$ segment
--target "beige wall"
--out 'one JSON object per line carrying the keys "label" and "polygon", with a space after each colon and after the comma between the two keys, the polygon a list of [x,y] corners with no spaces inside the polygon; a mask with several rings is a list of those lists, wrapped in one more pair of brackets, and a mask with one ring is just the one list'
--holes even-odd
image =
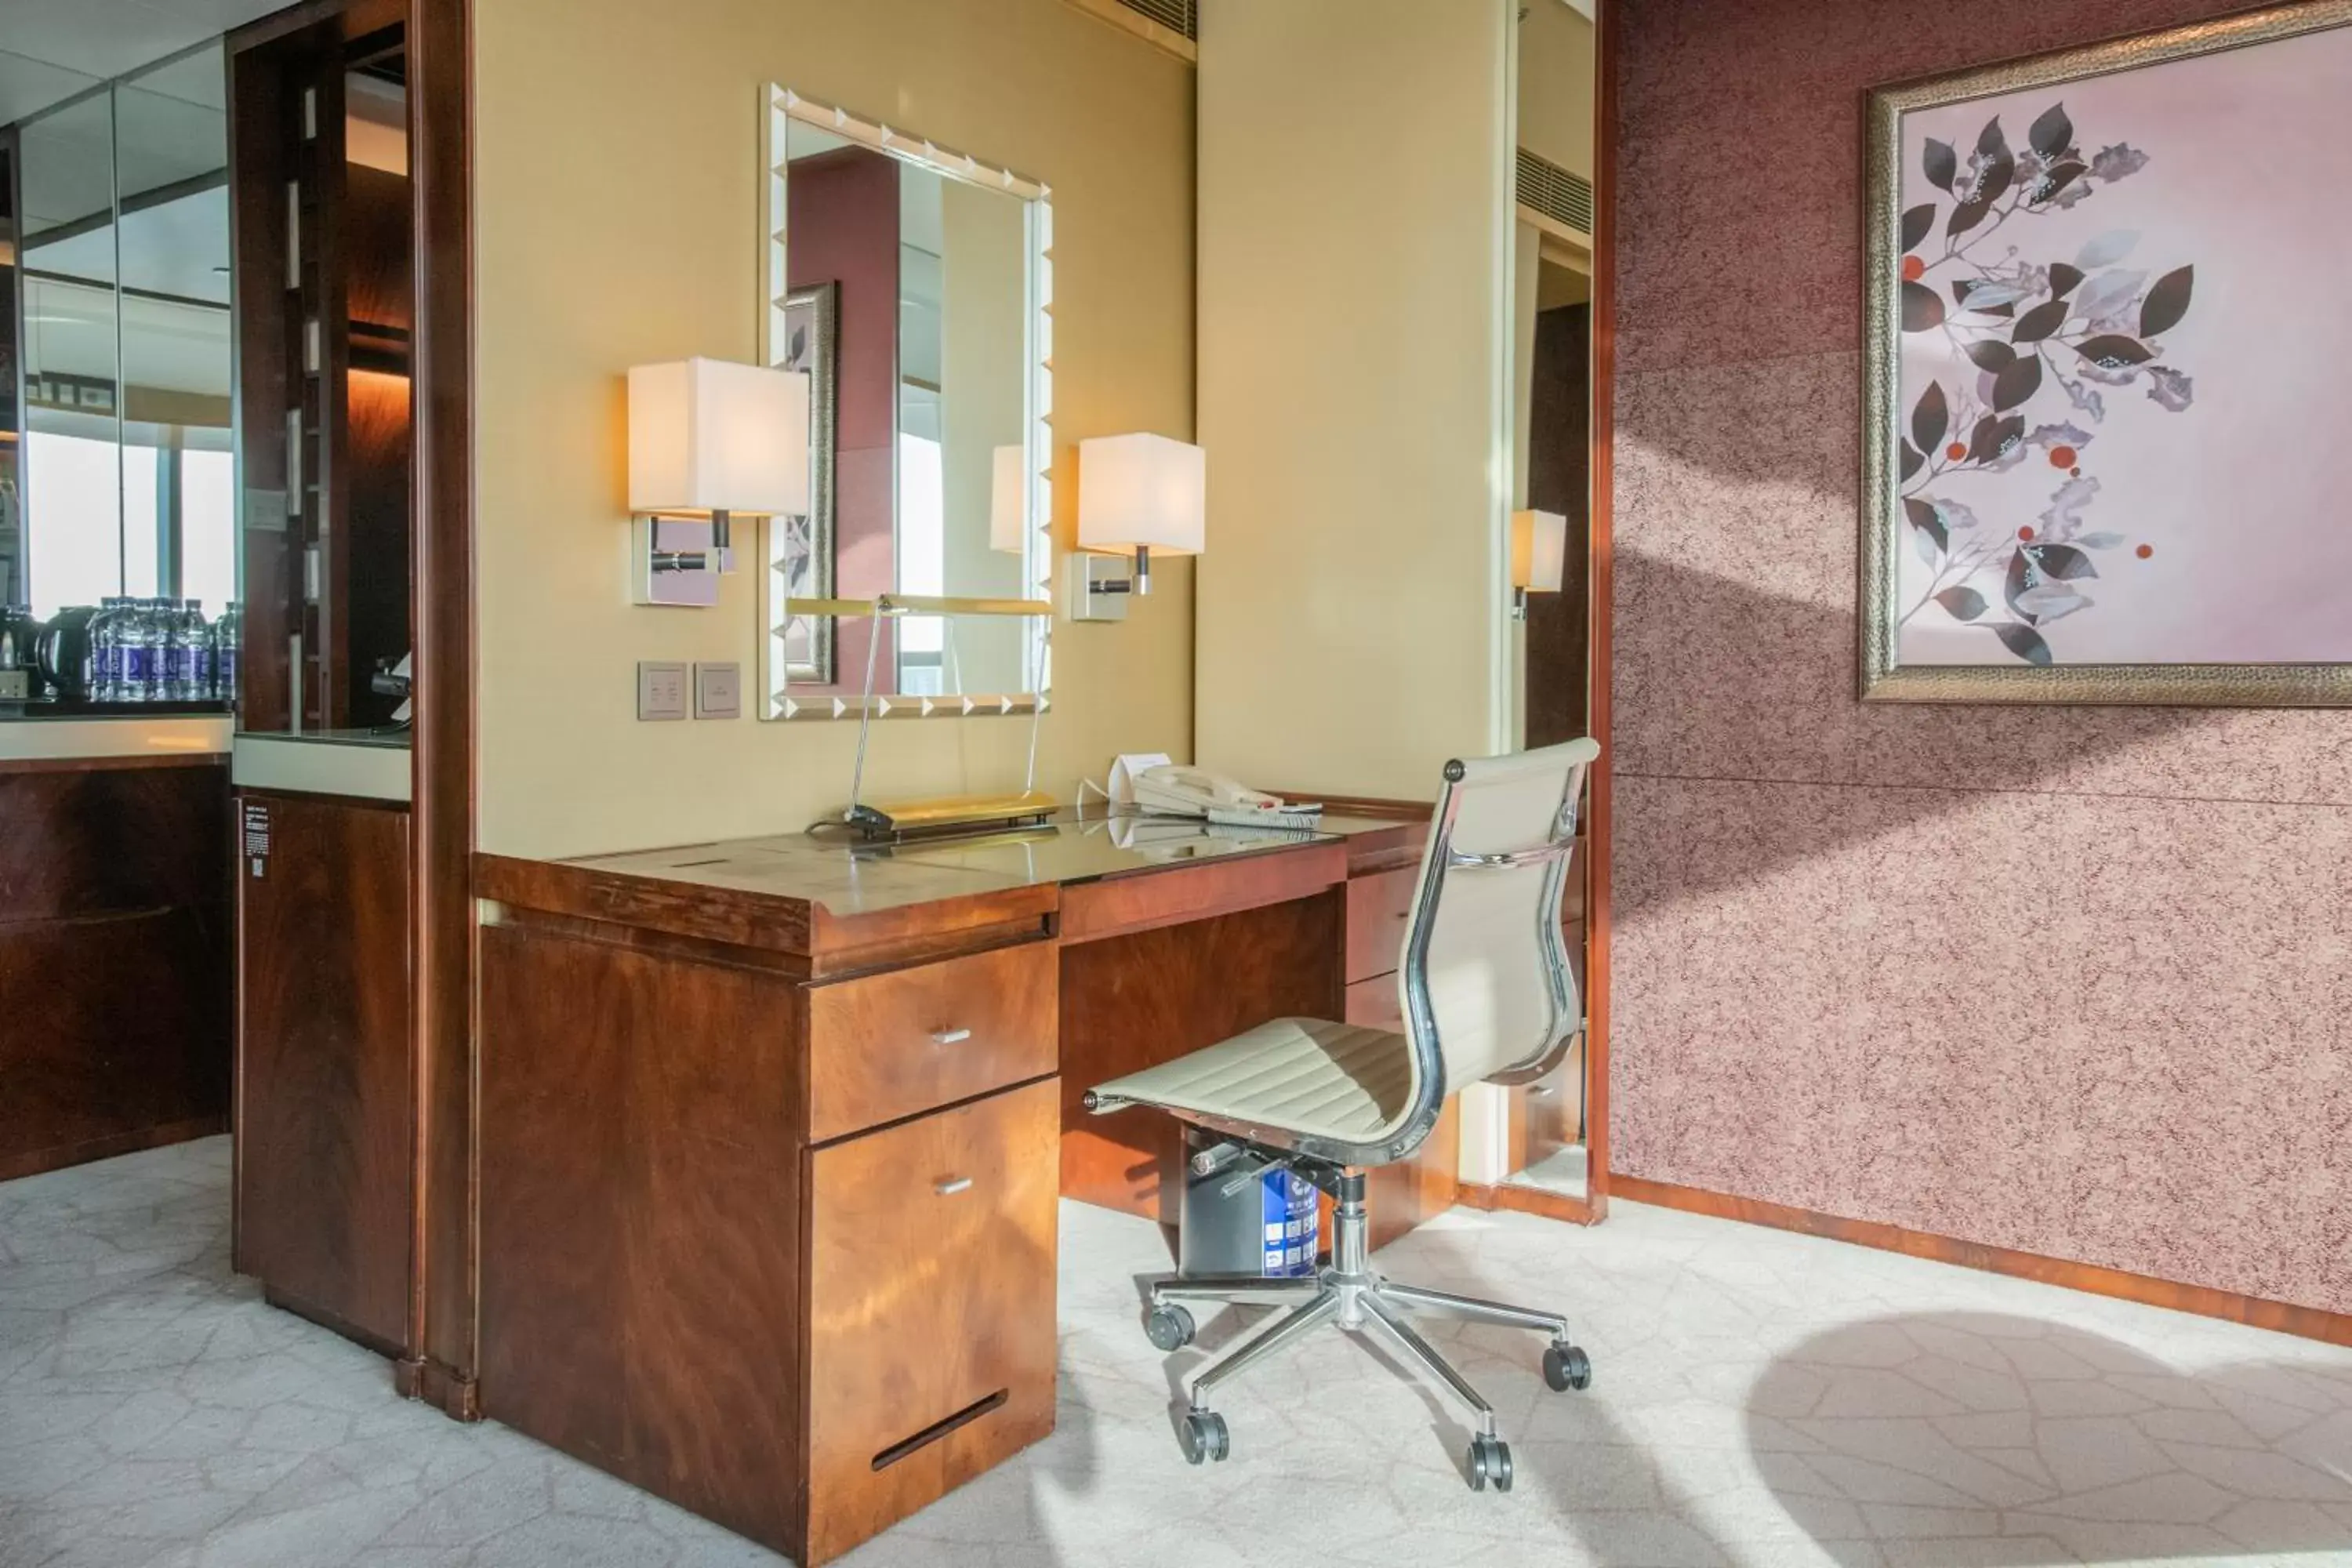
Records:
{"label": "beige wall", "polygon": [[1200,42],[1200,407],[1210,487],[1207,550],[1201,558],[1196,734],[1202,763],[1254,782],[1321,792],[1430,798],[1445,757],[1486,752],[1506,742],[1503,521],[1509,473],[1508,0],[1285,0],[1285,4],[1206,6]]}
{"label": "beige wall", "polygon": [[[653,610],[628,604],[623,376],[630,364],[697,353],[748,361],[756,355],[758,89],[771,79],[1048,181],[1055,200],[1055,410],[1057,535],[1066,542],[1076,491],[1070,449],[1084,436],[1137,430],[1192,435],[1192,73],[1179,62],[1054,0],[476,0],[479,838],[487,850],[524,854],[570,853],[798,828],[846,798],[854,726],[737,721],[643,724],[634,719],[634,665],[641,658],[740,661],[750,709],[759,660],[753,579],[732,577],[717,610]],[[1124,625],[1055,627],[1054,710],[1045,721],[1040,779],[1065,792],[1121,749],[1186,752],[1191,731],[1192,572],[1173,562]],[[1019,782],[1026,724],[986,720],[905,721],[877,729],[868,775],[883,794],[1001,786]]]}
{"label": "beige wall", "polygon": [[1528,15],[1519,26],[1518,143],[1588,180],[1593,177],[1594,94],[1596,62],[1594,25],[1562,0],[1522,0]]}

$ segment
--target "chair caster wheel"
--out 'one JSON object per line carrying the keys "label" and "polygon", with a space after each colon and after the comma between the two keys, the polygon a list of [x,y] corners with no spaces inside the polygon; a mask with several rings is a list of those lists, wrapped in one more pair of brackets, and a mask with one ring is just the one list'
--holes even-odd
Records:
{"label": "chair caster wheel", "polygon": [[1209,1411],[1194,1410],[1187,1414],[1180,1433],[1180,1438],[1187,1463],[1197,1466],[1208,1460],[1223,1461],[1231,1451],[1227,1426],[1221,1415]]}
{"label": "chair caster wheel", "polygon": [[1548,1385],[1554,1391],[1584,1390],[1591,1385],[1592,1372],[1590,1358],[1583,1350],[1571,1344],[1556,1343],[1547,1348],[1543,1357],[1543,1375]]}
{"label": "chair caster wheel", "polygon": [[1512,1489],[1513,1468],[1508,1445],[1499,1438],[1481,1435],[1474,1437],[1469,1450],[1467,1466],[1468,1482],[1473,1491],[1484,1491],[1490,1483],[1499,1492],[1507,1492]]}
{"label": "chair caster wheel", "polygon": [[1189,1344],[1194,1337],[1195,1323],[1188,1310],[1178,1304],[1160,1304],[1151,1308],[1147,1316],[1145,1326],[1149,1341],[1162,1352],[1172,1352]]}

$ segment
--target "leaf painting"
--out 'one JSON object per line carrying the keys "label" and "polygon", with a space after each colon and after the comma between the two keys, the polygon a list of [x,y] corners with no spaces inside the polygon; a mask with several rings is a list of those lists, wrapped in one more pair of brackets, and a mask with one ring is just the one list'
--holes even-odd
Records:
{"label": "leaf painting", "polygon": [[2029,118],[1988,119],[1970,142],[1922,138],[1912,155],[1933,195],[1900,211],[1899,317],[1904,340],[1948,350],[1950,370],[1930,379],[1901,417],[1898,481],[1910,547],[1926,574],[1907,576],[1901,623],[1923,616],[1991,632],[2000,658],[2040,668],[2060,662],[2052,630],[2074,616],[2095,614],[2099,596],[2130,593],[2128,565],[2151,554],[2123,525],[2089,526],[2102,487],[2089,455],[2115,389],[2137,384],[2165,411],[2190,409],[2195,382],[2176,353],[2195,338],[2170,336],[2194,319],[2195,265],[2164,251],[2165,237],[2121,227],[2100,230],[2085,242],[2035,240],[2037,225],[2160,163],[2158,155],[2117,139],[2087,148],[2065,103],[2050,101]]}

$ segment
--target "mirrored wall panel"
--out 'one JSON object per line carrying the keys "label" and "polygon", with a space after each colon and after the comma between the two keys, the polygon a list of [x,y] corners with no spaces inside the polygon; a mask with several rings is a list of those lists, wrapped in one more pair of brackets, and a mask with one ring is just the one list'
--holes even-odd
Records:
{"label": "mirrored wall panel", "polygon": [[215,706],[224,701],[216,647],[236,590],[231,317],[224,58],[217,41],[89,91],[23,121],[16,129],[8,228],[13,230],[11,379],[11,448],[0,472],[0,595],[17,624],[40,627],[31,700],[53,706]]}
{"label": "mirrored wall panel", "polygon": [[769,522],[763,584],[769,718],[854,712],[867,688],[907,700],[892,711],[1031,711],[1044,689],[1047,617],[966,613],[867,616],[856,609],[882,596],[1009,604],[1046,599],[1050,213],[1043,186],[773,88],[768,97],[766,361],[812,376],[811,513]]}
{"label": "mirrored wall panel", "polygon": [[[1519,7],[1517,122],[1516,153],[1514,611],[1518,674],[1517,727],[1521,745],[1557,744],[1589,733],[1591,713],[1590,527],[1593,130],[1596,40],[1591,18],[1559,0]],[[1574,1200],[1588,1197],[1591,1084],[1585,1038],[1580,1035],[1568,1058],[1544,1079],[1507,1089],[1506,1179]],[[1565,899],[1565,936],[1582,995],[1588,931],[1584,914],[1590,860],[1581,837]]]}

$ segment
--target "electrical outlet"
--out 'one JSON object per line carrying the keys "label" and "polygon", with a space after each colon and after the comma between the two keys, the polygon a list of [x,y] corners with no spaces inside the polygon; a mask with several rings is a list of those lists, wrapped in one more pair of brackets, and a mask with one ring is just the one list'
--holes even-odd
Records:
{"label": "electrical outlet", "polygon": [[637,716],[640,721],[683,721],[688,717],[687,690],[688,666],[683,662],[641,661],[637,664]]}
{"label": "electrical outlet", "polygon": [[695,716],[698,719],[732,719],[740,717],[740,665],[734,662],[697,662],[694,667],[695,700]]}

